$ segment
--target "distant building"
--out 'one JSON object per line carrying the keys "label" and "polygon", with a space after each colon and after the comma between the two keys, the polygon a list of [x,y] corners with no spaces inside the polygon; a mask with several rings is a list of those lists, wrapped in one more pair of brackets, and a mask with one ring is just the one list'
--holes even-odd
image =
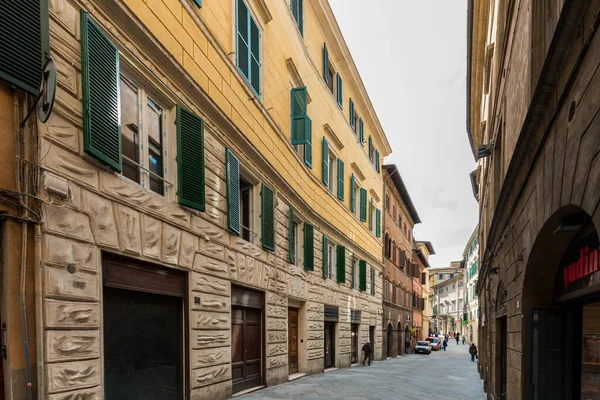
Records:
{"label": "distant building", "polygon": [[429,295],[432,312],[430,319],[430,325],[434,333],[441,333],[460,332],[460,326],[462,322],[462,313],[464,302],[464,287],[462,266],[462,262],[451,262],[451,266],[439,268],[431,268],[429,271],[430,282],[431,282]]}
{"label": "distant building", "polygon": [[478,326],[479,316],[478,299],[476,289],[478,280],[479,262],[479,250],[478,227],[476,227],[471,236],[463,254],[464,262],[463,278],[464,276],[464,303],[462,333],[466,337],[468,341],[473,343],[478,344]]}

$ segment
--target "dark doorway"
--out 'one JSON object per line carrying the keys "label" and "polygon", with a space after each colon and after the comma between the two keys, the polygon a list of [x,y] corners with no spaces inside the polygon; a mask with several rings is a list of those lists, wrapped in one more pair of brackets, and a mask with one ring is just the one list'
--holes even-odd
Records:
{"label": "dark doorway", "polygon": [[392,357],[393,353],[392,349],[393,339],[393,330],[391,324],[388,324],[387,331],[387,357]]}
{"label": "dark doorway", "polygon": [[183,399],[183,335],[182,298],[105,287],[103,292],[105,395],[106,400]]}
{"label": "dark doorway", "polygon": [[335,366],[335,322],[325,321],[324,325],[325,341],[325,358],[324,362],[325,368],[331,368]]}
{"label": "dark doorway", "polygon": [[498,379],[498,393],[497,394],[499,399],[506,399],[507,393],[507,362],[508,364],[507,355],[507,317],[505,315],[497,319],[497,352],[498,350],[497,359],[497,369]]}
{"label": "dark doorway", "polygon": [[565,353],[566,347],[564,346],[567,320],[564,309],[558,308],[549,308],[547,309],[539,309],[533,310],[532,317],[532,379],[532,399],[537,400],[556,398],[562,398],[565,391],[564,386],[566,371],[563,354]]}
{"label": "dark doorway", "polygon": [[236,306],[232,306],[232,371],[233,393],[257,386],[262,385],[262,311],[259,309],[248,308]]}
{"label": "dark doorway", "polygon": [[291,308],[288,311],[288,352],[289,374],[293,374],[298,372],[298,310]]}
{"label": "dark doorway", "polygon": [[398,323],[397,330],[397,355],[400,356],[402,352],[402,341],[403,343],[402,334],[402,330],[401,325],[402,324]]}
{"label": "dark doorway", "polygon": [[357,324],[352,324],[351,327],[351,362],[352,364],[360,362],[359,361],[358,357],[359,351],[359,325]]}
{"label": "dark doorway", "polygon": [[372,353],[372,357],[375,353],[375,328],[374,326],[370,326],[369,329],[369,342],[371,343]]}

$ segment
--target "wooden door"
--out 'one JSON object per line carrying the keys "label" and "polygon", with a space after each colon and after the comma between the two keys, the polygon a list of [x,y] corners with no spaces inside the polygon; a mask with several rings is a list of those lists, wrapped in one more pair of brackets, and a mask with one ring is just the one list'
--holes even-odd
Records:
{"label": "wooden door", "polygon": [[351,327],[351,363],[358,363],[359,361],[358,356],[359,352],[358,343],[358,329],[359,325],[357,324],[352,324]]}
{"label": "wooden door", "polygon": [[289,374],[293,374],[298,372],[298,310],[290,308],[288,311],[288,354]]}
{"label": "wooden door", "polygon": [[232,375],[233,393],[261,385],[262,383],[262,342],[262,311],[261,309],[232,306]]}
{"label": "wooden door", "polygon": [[334,360],[335,340],[335,323],[326,321],[325,322],[325,368],[331,368],[335,366]]}

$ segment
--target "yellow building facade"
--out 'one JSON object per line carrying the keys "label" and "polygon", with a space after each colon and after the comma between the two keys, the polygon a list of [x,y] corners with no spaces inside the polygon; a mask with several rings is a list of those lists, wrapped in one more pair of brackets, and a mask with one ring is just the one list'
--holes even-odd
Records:
{"label": "yellow building facade", "polygon": [[[31,285],[24,291],[34,323],[29,323],[31,378],[23,370],[24,351],[16,338],[8,346],[12,359],[3,363],[4,391],[16,400],[26,395],[15,382],[21,379],[32,381],[32,390],[49,399],[122,397],[141,399],[160,389],[170,398],[217,399],[335,367],[347,367],[360,360],[362,344],[372,341],[375,359],[382,357],[382,254],[381,221],[383,183],[380,165],[391,149],[331,9],[326,0],[141,0],[109,1],[48,0],[49,53],[57,67],[58,84],[54,109],[46,124],[31,118],[27,129],[14,120],[0,128],[4,138],[29,138],[35,151],[18,158],[32,170],[30,183],[13,189],[35,213],[26,218],[35,240],[28,241]],[[21,73],[0,63],[0,73],[10,72],[1,94],[19,118],[35,94],[17,81]],[[3,280],[2,321],[8,321],[15,338],[21,323],[19,316],[5,312],[15,282]],[[34,0],[27,3],[40,13],[43,43],[44,12]],[[4,252],[4,274],[10,252]]]}

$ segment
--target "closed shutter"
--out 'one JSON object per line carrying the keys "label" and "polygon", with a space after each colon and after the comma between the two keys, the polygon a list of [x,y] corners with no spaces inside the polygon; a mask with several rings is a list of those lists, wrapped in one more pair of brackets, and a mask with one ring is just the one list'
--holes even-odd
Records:
{"label": "closed shutter", "polygon": [[307,92],[306,87],[291,88],[291,106],[292,128],[291,141],[293,145],[297,145],[304,144],[306,140],[307,124]]}
{"label": "closed shutter", "polygon": [[351,287],[353,290],[356,286],[355,278],[356,270],[355,272],[356,264],[356,260],[354,256],[354,254],[351,259]]}
{"label": "closed shutter", "polygon": [[380,173],[380,155],[378,150],[375,150],[375,164],[377,173]]}
{"label": "closed shutter", "polygon": [[204,123],[201,118],[178,104],[177,109],[177,134],[178,152],[177,156],[178,168],[178,196],[180,204],[194,208],[203,211],[205,210],[205,183],[204,160]]}
{"label": "closed shutter", "polygon": [[230,230],[238,235],[240,234],[240,180],[239,161],[236,156],[232,153],[230,149],[226,149],[226,169],[227,185],[226,189],[228,214],[227,213],[228,222],[228,226]]}
{"label": "closed shutter", "polygon": [[260,95],[260,50],[261,32],[243,0],[237,0],[236,14],[237,46],[237,50],[236,55],[238,68],[246,78],[257,95]]}
{"label": "closed shutter", "polygon": [[338,72],[336,75],[337,79],[337,101],[339,106],[342,107],[343,107],[343,92],[342,79]]}
{"label": "closed shutter", "polygon": [[202,7],[202,0],[194,0],[194,1],[198,7]]}
{"label": "closed shutter", "polygon": [[118,172],[122,171],[120,122],[119,63],[119,53],[117,48],[91,19],[83,9],[80,16],[81,30],[81,46],[83,101],[83,117],[84,151]]}
{"label": "closed shutter", "polygon": [[325,137],[323,137],[322,142],[322,179],[325,186],[329,187],[329,183],[330,179],[329,174],[329,164],[328,145],[327,141]]}
{"label": "closed shutter", "polygon": [[338,159],[337,162],[338,174],[338,178],[337,195],[340,200],[344,200],[344,162],[340,159]]}
{"label": "closed shutter", "polygon": [[364,133],[364,124],[362,118],[359,118],[359,139],[361,146],[365,147],[364,146],[365,142]]}
{"label": "closed shutter", "polygon": [[250,16],[250,72],[251,76],[250,81],[252,87],[258,96],[261,94],[260,81],[260,68],[261,64],[260,55],[260,50],[261,32],[252,16]]}
{"label": "closed shutter", "polygon": [[294,264],[296,259],[295,250],[295,244],[296,240],[294,226],[294,215],[293,208],[290,204],[288,214],[288,224],[289,222],[288,231],[288,245],[289,261]]}
{"label": "closed shutter", "polygon": [[350,191],[350,197],[351,195],[350,203],[351,211],[354,213],[356,210],[356,206],[355,201],[356,203],[355,188],[355,178],[354,173],[351,174]]}
{"label": "closed shutter", "polygon": [[304,144],[304,161],[306,165],[310,168],[312,168],[312,121],[307,117],[306,133],[305,138],[306,140]]}
{"label": "closed shutter", "polygon": [[308,271],[314,271],[314,229],[313,225],[305,222],[304,225],[304,269]]}
{"label": "closed shutter", "polygon": [[372,197],[369,203],[369,211],[368,215],[369,229],[371,231],[373,231],[374,222],[373,218],[373,214],[374,206],[373,199]]}
{"label": "closed shutter", "polygon": [[341,283],[344,284],[346,276],[345,269],[346,256],[345,255],[345,246],[338,245],[336,249],[337,254],[336,255],[336,279],[337,283]]}
{"label": "closed shutter", "polygon": [[328,238],[324,235],[323,234],[322,245],[322,259],[323,263],[322,268],[322,276],[327,279],[328,275]]}
{"label": "closed shutter", "polygon": [[366,280],[367,268],[366,261],[364,260],[360,260],[359,263],[359,289],[362,293],[366,291]]}
{"label": "closed shutter", "polygon": [[370,284],[371,290],[370,294],[373,295],[375,295],[375,272],[374,268],[371,267],[370,272]]}
{"label": "closed shutter", "polygon": [[380,238],[381,236],[381,210],[377,208],[376,211],[376,237]]}
{"label": "closed shutter", "polygon": [[48,7],[47,0],[1,0],[0,5],[0,19],[1,23],[0,32],[0,78],[20,88],[33,95],[38,95],[43,66],[49,54],[48,15]]}
{"label": "closed shutter", "polygon": [[356,126],[355,117],[354,103],[351,97],[349,100],[349,122],[352,129],[354,130]]}
{"label": "closed shutter", "polygon": [[275,250],[275,227],[274,214],[275,198],[273,189],[263,184],[261,192],[261,201],[262,205],[261,209],[262,231],[262,244],[263,248],[273,251]]}
{"label": "closed shutter", "polygon": [[369,159],[372,163],[373,161],[373,146],[372,137],[370,134],[368,140],[368,145]]}
{"label": "closed shutter", "polygon": [[367,193],[366,189],[362,188],[360,188],[360,220],[364,222],[368,221],[367,220]]}
{"label": "closed shutter", "polygon": [[328,52],[327,47],[325,42],[323,45],[323,76],[326,83],[328,85],[330,84],[329,79],[329,66]]}

